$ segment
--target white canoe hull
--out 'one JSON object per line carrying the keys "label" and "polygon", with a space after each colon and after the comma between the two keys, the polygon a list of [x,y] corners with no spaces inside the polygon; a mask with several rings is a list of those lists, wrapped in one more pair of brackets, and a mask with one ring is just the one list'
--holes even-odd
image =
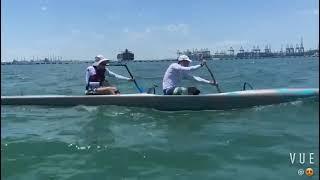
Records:
{"label": "white canoe hull", "polygon": [[57,106],[68,106],[85,105],[89,106],[108,105],[113,105],[133,107],[142,107],[173,111],[180,110],[219,110],[243,108],[261,105],[266,105],[275,104],[292,101],[302,98],[308,98],[312,97],[318,100],[319,96],[319,88],[311,88],[307,89],[275,89],[255,90],[239,91],[216,94],[210,94],[191,96],[193,95],[171,95],[171,96],[147,94],[134,94],[112,95],[91,95],[75,96],[53,95],[25,96],[1,96],[1,105],[34,105]]}

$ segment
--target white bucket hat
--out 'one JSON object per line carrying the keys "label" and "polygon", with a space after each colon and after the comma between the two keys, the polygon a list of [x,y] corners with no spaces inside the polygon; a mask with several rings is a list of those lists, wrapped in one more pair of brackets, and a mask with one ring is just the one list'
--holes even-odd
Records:
{"label": "white bucket hat", "polygon": [[187,55],[180,55],[178,58],[178,62],[185,60],[191,62],[193,61],[191,60],[190,59]]}
{"label": "white bucket hat", "polygon": [[95,63],[94,61],[93,66],[97,66],[101,64],[99,63],[105,62],[110,60],[106,58],[105,58],[101,55],[97,55],[95,58]]}

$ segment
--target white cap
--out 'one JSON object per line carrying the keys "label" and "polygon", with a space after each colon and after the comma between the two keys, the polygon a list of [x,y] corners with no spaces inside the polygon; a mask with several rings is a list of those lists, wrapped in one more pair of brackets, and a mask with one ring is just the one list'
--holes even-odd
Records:
{"label": "white cap", "polygon": [[178,62],[185,60],[191,62],[192,62],[187,55],[180,55],[178,58]]}
{"label": "white cap", "polygon": [[109,59],[105,58],[101,55],[97,55],[95,58],[95,63],[94,61],[93,66],[97,66],[101,63],[107,61],[109,61]]}

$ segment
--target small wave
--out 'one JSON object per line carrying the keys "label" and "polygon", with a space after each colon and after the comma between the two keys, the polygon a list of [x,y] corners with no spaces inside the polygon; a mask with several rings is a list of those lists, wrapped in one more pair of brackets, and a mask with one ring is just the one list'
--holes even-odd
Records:
{"label": "small wave", "polygon": [[300,106],[304,104],[304,101],[302,100],[297,100],[295,101],[287,102],[278,104],[279,107],[294,106]]}
{"label": "small wave", "polygon": [[293,79],[288,82],[290,83],[302,83],[306,81],[308,79]]}
{"label": "small wave", "polygon": [[58,82],[47,82],[43,81],[43,82],[36,83],[40,86],[43,86],[45,87],[48,86],[46,87],[50,86],[54,87],[58,85]]}
{"label": "small wave", "polygon": [[89,106],[79,105],[74,107],[77,111],[81,111],[92,112],[96,111],[98,107],[96,106]]}
{"label": "small wave", "polygon": [[257,112],[266,110],[267,109],[274,107],[276,105],[264,105],[262,106],[255,106],[254,105],[253,110]]}
{"label": "small wave", "polygon": [[66,81],[70,81],[71,82],[79,79],[79,77],[77,76],[71,76],[73,77],[69,77],[65,78]]}
{"label": "small wave", "polygon": [[307,100],[295,100],[297,101],[286,102],[277,104],[265,105],[257,106],[253,107],[253,110],[256,111],[260,111],[269,110],[271,108],[280,108],[292,106],[297,107],[297,106],[301,106],[308,102]]}
{"label": "small wave", "polygon": [[96,151],[101,151],[108,150],[110,147],[110,145],[86,145],[72,144],[72,143],[68,145],[68,148],[70,148],[74,150],[81,151],[86,151],[90,150],[93,151],[91,150]]}
{"label": "small wave", "polygon": [[298,101],[289,102],[288,104],[298,106],[298,105],[302,105],[303,103],[303,101],[302,100],[298,100]]}
{"label": "small wave", "polygon": [[77,135],[78,133],[78,131],[74,130],[62,130],[57,134],[60,135]]}
{"label": "small wave", "polygon": [[60,89],[56,90],[58,94],[72,95],[73,94],[73,90],[70,88],[63,88],[65,89]]}

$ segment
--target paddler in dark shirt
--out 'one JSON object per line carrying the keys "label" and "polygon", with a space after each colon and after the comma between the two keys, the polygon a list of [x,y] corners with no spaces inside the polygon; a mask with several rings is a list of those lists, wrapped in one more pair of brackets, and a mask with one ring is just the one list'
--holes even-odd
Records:
{"label": "paddler in dark shirt", "polygon": [[97,55],[95,58],[95,63],[87,68],[86,71],[86,94],[89,95],[110,95],[119,94],[119,92],[117,88],[113,86],[112,87],[108,81],[107,81],[105,77],[107,76],[125,80],[132,81],[133,79],[119,75],[109,70],[106,66],[109,61],[110,60],[105,58],[101,55]]}

